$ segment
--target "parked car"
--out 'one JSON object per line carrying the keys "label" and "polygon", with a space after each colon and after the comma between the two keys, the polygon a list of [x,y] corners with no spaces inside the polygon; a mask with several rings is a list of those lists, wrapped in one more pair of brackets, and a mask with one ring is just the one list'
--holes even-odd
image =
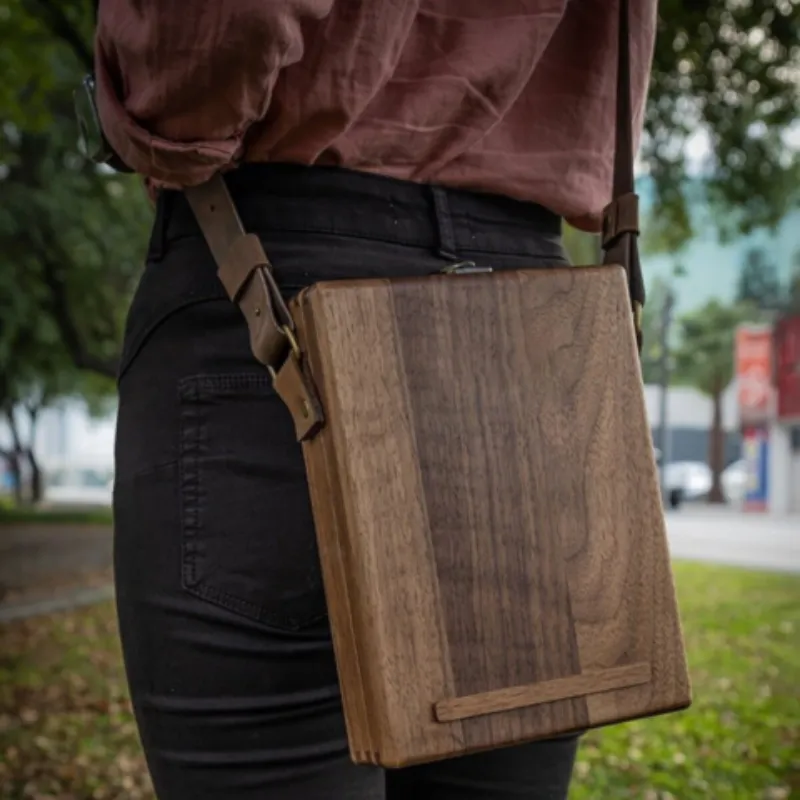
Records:
{"label": "parked car", "polygon": [[698,499],[706,494],[711,488],[711,474],[709,468],[704,463],[691,461],[671,462],[665,466],[662,463],[662,453],[657,447],[655,453],[659,471],[659,477],[662,488],[662,497],[664,504],[670,508],[676,509],[684,502]]}
{"label": "parked car", "polygon": [[[659,475],[663,474],[662,483],[664,490],[664,503],[672,508],[678,508],[683,502],[697,502],[705,499],[710,491],[713,480],[711,470],[705,462],[685,461],[672,462],[663,467],[660,462],[660,452],[656,449],[656,456],[659,463]],[[740,504],[744,499],[749,479],[749,469],[746,461],[741,459],[730,464],[722,473],[721,480],[724,496],[729,503]]]}
{"label": "parked car", "polygon": [[724,493],[728,502],[738,505],[744,501],[750,479],[750,470],[747,461],[740,459],[729,465],[723,472],[721,478]]}
{"label": "parked car", "polygon": [[705,463],[693,461],[677,461],[667,464],[663,469],[665,479],[664,482],[668,492],[680,492],[680,502],[688,502],[700,500],[709,494],[712,484],[712,476],[711,471]]}

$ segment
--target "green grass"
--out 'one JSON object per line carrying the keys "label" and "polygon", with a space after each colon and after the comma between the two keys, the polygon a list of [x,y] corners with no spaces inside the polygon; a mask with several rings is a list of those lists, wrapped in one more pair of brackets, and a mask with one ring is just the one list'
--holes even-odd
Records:
{"label": "green grass", "polygon": [[[571,800],[614,800],[619,797],[652,800],[778,800],[800,795],[800,577],[679,563],[676,576],[696,700],[689,711],[592,732],[585,737],[578,758]],[[125,690],[111,603],[72,613],[7,625],[0,632],[0,787],[4,787],[3,799],[52,798],[67,800],[153,800]]]}
{"label": "green grass", "polygon": [[679,563],[674,569],[693,684],[694,704],[686,712],[595,731],[586,736],[579,757],[571,800],[614,798],[741,800],[777,800],[800,795],[800,577]]}
{"label": "green grass", "polygon": [[14,524],[41,524],[64,525],[112,525],[112,512],[110,508],[68,508],[40,509],[20,507],[6,507],[0,506],[0,526]]}
{"label": "green grass", "polygon": [[107,603],[70,612],[0,626],[0,796],[4,800],[42,799],[51,800],[154,800],[124,682],[113,604]]}

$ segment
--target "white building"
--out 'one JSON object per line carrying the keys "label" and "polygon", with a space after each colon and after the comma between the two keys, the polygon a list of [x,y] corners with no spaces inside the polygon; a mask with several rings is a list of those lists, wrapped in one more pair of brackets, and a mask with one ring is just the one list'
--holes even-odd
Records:
{"label": "white building", "polygon": [[[115,412],[100,418],[91,418],[83,402],[70,400],[41,412],[37,423],[33,445],[37,460],[45,478],[45,486],[54,487],[52,494],[57,496],[61,486],[85,487],[85,498],[91,502],[94,497],[104,503],[110,499],[110,482],[113,476],[113,454],[115,430]],[[30,425],[26,414],[18,414],[17,425],[22,442],[26,445],[30,442]],[[0,448],[10,448],[12,439],[6,420],[0,420]],[[5,462],[0,461],[0,489],[9,490],[12,486]],[[27,465],[23,465],[23,475],[27,477]]]}

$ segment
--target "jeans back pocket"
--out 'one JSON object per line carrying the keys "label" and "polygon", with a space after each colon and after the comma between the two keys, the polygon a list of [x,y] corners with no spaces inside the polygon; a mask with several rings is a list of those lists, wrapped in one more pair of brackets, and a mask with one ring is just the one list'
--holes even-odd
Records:
{"label": "jeans back pocket", "polygon": [[248,373],[201,375],[184,378],[180,383],[180,486],[182,521],[182,580],[185,590],[243,615],[278,628],[297,630],[323,618],[326,611],[316,540],[301,448],[295,439],[290,414],[276,394],[266,371]]}

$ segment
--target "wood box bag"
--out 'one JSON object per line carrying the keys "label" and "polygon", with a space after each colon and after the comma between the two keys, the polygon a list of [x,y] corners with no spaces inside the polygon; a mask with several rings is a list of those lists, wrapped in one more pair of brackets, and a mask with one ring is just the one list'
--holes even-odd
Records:
{"label": "wood box bag", "polygon": [[635,243],[638,225],[633,179],[626,0],[621,3],[614,200],[604,213],[604,266],[437,275],[423,278],[345,280],[315,284],[284,306],[257,236],[245,234],[221,176],[186,192],[219,266],[220,278],[248,321],[254,353],[272,372],[276,389],[292,412],[306,464],[352,758],[355,762],[395,767],[520,743],[684,708],[690,703],[690,689],[667,547],[664,517],[642,386],[636,339],[644,291]]}

